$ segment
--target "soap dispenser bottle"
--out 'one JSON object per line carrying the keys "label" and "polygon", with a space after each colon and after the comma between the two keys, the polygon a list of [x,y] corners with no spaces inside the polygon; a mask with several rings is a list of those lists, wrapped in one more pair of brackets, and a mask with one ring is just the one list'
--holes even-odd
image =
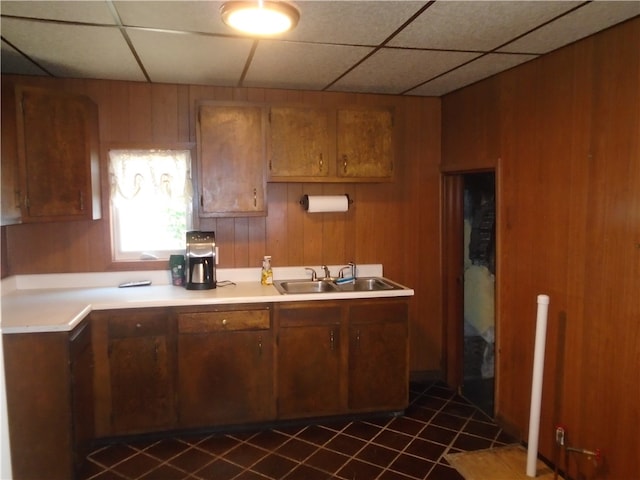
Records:
{"label": "soap dispenser bottle", "polygon": [[262,265],[261,280],[261,285],[273,285],[273,273],[271,263],[271,256],[264,256]]}

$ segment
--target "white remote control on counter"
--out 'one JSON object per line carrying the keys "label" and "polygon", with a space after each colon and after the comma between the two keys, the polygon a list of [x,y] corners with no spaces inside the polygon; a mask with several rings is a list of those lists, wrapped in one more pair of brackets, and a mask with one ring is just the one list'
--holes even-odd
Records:
{"label": "white remote control on counter", "polygon": [[118,288],[134,287],[151,285],[152,282],[149,280],[140,280],[138,281],[132,281],[121,283]]}

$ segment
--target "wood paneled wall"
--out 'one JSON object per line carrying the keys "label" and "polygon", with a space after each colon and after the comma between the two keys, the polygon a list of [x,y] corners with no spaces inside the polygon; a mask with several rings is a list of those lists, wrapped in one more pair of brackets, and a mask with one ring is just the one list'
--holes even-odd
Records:
{"label": "wood paneled wall", "polygon": [[[541,426],[540,451],[548,458],[553,458],[553,432],[558,423],[566,426],[570,446],[604,450],[605,465],[597,470],[587,459],[571,455],[570,472],[572,478],[635,479],[640,471],[638,426],[640,422],[640,298],[640,49],[640,17],[443,98],[443,170],[453,172],[482,168],[497,168],[498,241],[497,262],[497,390],[496,405],[498,418],[520,431],[523,439],[527,438],[537,294],[550,295]],[[496,119],[491,122],[478,121],[488,117]]]}
{"label": "wood paneled wall", "polygon": [[[3,85],[18,82],[85,93],[98,104],[102,150],[110,144],[160,144],[196,142],[194,102],[202,99],[266,102],[288,101],[307,105],[384,105],[394,107],[398,133],[397,178],[394,183],[368,184],[268,184],[268,217],[205,219],[200,224],[199,229],[215,231],[221,259],[220,267],[259,267],[264,254],[272,255],[274,266],[362,263],[382,263],[387,276],[415,289],[416,294],[411,303],[411,368],[415,371],[439,371],[441,354],[440,272],[439,263],[440,240],[439,227],[440,99],[422,98],[184,85],[164,85],[96,80],[68,80],[31,77],[2,76]],[[118,265],[111,262],[108,211],[103,208],[103,219],[91,222],[36,224],[3,227],[2,276],[17,274],[122,270],[140,268],[130,264]],[[305,194],[349,194],[355,201],[348,213],[306,214],[298,201]],[[107,205],[106,160],[103,150],[103,205]],[[9,142],[3,143],[2,157],[14,155]],[[3,115],[2,130],[10,120]],[[169,268],[164,263],[157,268]]]}

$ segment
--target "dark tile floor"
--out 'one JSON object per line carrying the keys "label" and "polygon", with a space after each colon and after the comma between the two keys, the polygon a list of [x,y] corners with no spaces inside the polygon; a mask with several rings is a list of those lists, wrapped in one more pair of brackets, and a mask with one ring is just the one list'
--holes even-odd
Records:
{"label": "dark tile floor", "polygon": [[411,384],[410,405],[403,416],[353,421],[326,422],[319,424],[290,426],[250,432],[181,437],[141,442],[119,443],[101,447],[90,453],[82,479],[101,480],[143,479],[148,480],[266,480],[323,480],[330,479],[353,480],[413,480],[420,479],[443,480],[462,480],[461,476],[450,466],[443,456],[448,453],[488,448],[515,442],[484,413],[442,383]]}

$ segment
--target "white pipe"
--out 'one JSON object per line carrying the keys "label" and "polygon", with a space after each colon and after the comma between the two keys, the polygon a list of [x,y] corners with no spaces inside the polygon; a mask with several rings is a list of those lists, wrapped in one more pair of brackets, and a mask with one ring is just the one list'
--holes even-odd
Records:
{"label": "white pipe", "polygon": [[537,312],[535,344],[531,396],[527,459],[526,474],[529,478],[536,476],[541,404],[545,350],[548,306],[549,304],[549,296],[540,294],[537,298],[538,307]]}

